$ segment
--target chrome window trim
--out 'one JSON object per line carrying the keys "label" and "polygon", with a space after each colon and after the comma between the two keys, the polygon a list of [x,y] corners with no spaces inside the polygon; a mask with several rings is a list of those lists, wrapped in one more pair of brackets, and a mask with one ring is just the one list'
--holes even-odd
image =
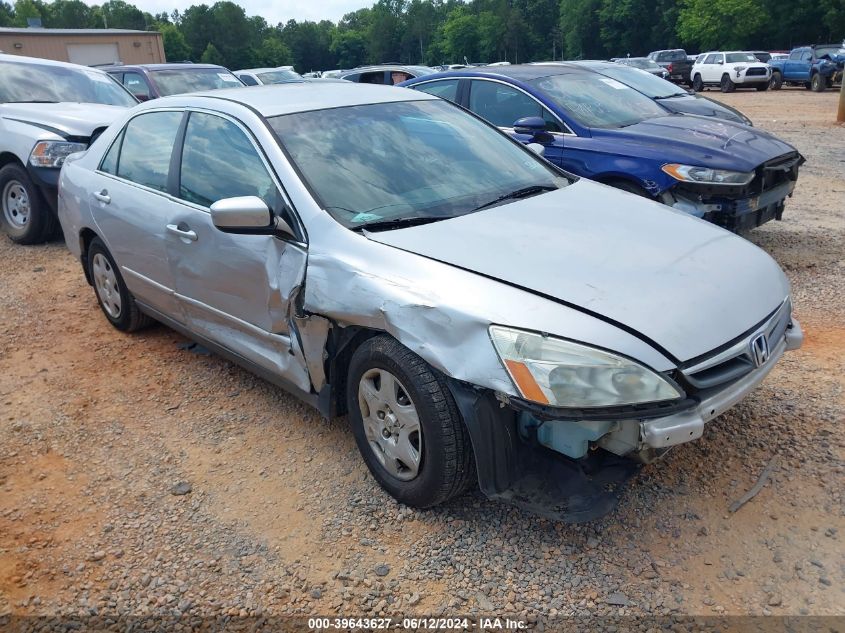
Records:
{"label": "chrome window trim", "polygon": [[[542,108],[550,113],[564,128],[564,132],[547,132],[555,136],[567,136],[578,137],[563,120],[546,106],[540,102],[532,95],[520,87],[508,82],[496,79],[481,77],[462,77],[471,81],[486,81],[501,84],[521,92],[534,101]],[[496,126],[503,130],[513,130],[513,128]],[[470,86],[469,94],[471,95],[472,86]]]}

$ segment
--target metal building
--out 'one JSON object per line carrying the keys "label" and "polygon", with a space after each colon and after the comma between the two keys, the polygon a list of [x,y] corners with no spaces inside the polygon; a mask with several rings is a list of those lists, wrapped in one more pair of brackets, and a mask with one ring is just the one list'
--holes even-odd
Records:
{"label": "metal building", "polygon": [[49,59],[87,65],[118,63],[131,64],[162,63],[166,61],[163,46],[162,37],[159,32],[116,29],[60,29],[38,28],[15,28],[1,27],[0,32],[0,51],[11,54]]}

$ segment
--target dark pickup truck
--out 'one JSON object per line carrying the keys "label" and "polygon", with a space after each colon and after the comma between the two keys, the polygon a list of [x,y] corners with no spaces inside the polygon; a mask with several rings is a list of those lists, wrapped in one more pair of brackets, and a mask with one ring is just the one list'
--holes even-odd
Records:
{"label": "dark pickup truck", "polygon": [[821,92],[842,81],[843,71],[843,62],[845,62],[845,42],[843,45],[833,44],[798,47],[792,50],[787,59],[772,60],[768,63],[772,69],[771,89],[778,90],[785,84],[792,85],[802,85],[817,92]]}
{"label": "dark pickup truck", "polygon": [[669,49],[665,50],[654,51],[649,54],[647,58],[654,61],[668,71],[670,80],[677,83],[683,83],[691,86],[691,78],[690,78],[693,62],[689,60],[685,50],[681,49]]}

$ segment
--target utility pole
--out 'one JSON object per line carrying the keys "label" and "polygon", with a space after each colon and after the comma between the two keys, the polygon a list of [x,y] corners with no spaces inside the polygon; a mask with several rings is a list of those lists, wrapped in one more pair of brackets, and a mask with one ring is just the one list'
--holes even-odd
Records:
{"label": "utility pole", "polygon": [[841,83],[837,118],[837,122],[845,122],[845,70],[843,70],[843,75],[841,79]]}

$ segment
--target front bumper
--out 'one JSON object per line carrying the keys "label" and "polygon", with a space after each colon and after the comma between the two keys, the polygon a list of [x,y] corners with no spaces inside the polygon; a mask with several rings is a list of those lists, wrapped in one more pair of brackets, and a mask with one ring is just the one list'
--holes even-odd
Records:
{"label": "front bumper", "polygon": [[758,227],[771,220],[780,220],[783,214],[786,198],[792,195],[796,184],[796,180],[789,180],[758,195],[734,200],[715,196],[704,196],[692,197],[691,192],[667,190],[664,194],[664,202],[677,209],[711,222],[731,231],[738,232]]}
{"label": "front bumper", "polygon": [[38,187],[44,198],[53,212],[56,213],[57,209],[58,185],[60,173],[60,168],[44,167],[35,167],[31,165],[27,165],[27,171],[34,184]]}

